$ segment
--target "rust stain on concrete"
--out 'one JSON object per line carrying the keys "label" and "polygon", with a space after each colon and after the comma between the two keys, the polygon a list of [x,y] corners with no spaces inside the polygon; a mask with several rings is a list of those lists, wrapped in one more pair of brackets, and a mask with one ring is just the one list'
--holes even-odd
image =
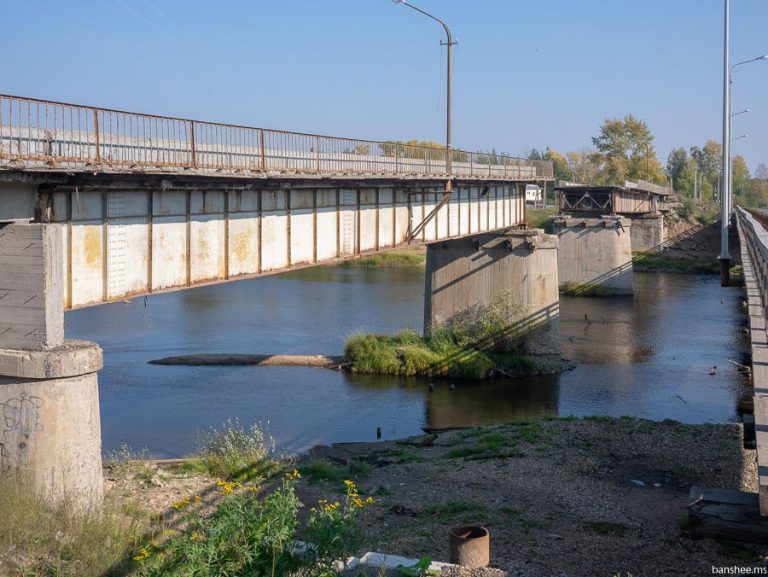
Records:
{"label": "rust stain on concrete", "polygon": [[102,257],[102,237],[100,229],[96,227],[86,227],[84,231],[84,245],[83,243],[85,261],[88,266],[94,266],[99,263]]}

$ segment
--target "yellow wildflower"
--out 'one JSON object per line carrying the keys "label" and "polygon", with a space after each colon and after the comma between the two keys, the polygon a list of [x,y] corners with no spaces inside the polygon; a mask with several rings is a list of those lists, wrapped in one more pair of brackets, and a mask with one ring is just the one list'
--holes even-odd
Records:
{"label": "yellow wildflower", "polygon": [[134,558],[135,561],[142,562],[147,558],[151,556],[151,553],[148,547],[141,547],[139,554],[137,554]]}
{"label": "yellow wildflower", "polygon": [[196,531],[190,535],[190,540],[194,542],[199,542],[204,540],[204,538],[202,534]]}
{"label": "yellow wildflower", "polygon": [[297,480],[301,478],[301,476],[300,472],[296,469],[292,470],[294,471],[288,472],[285,476],[286,480]]}
{"label": "yellow wildflower", "polygon": [[194,500],[196,503],[200,503],[202,500],[202,499],[200,495],[196,495],[194,499]]}
{"label": "yellow wildflower", "polygon": [[189,497],[185,497],[173,503],[172,502],[172,507],[177,510],[179,510],[189,505],[191,501]]}

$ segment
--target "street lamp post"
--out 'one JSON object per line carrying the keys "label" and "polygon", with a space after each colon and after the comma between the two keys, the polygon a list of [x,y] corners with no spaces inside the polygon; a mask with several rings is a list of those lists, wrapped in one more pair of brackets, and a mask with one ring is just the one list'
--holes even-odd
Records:
{"label": "street lamp post", "polygon": [[729,286],[729,274],[730,260],[728,236],[729,232],[729,212],[727,206],[727,185],[730,168],[730,79],[729,71],[730,23],[730,0],[724,0],[725,11],[724,18],[724,70],[723,93],[723,131],[722,146],[723,150],[722,161],[722,177],[720,181],[721,201],[721,245],[719,258],[720,264],[720,278],[721,286]]}
{"label": "street lamp post", "polygon": [[452,46],[457,43],[453,38],[450,29],[443,21],[431,14],[409,3],[405,0],[393,0],[394,3],[404,5],[438,22],[444,29],[448,40],[444,43],[440,43],[447,46],[447,81],[446,104],[446,167],[448,174],[450,174],[452,161],[451,156],[451,116],[452,104],[451,100],[452,76]]}
{"label": "street lamp post", "polygon": [[730,261],[729,246],[729,223],[731,208],[731,154],[730,150],[731,140],[730,136],[731,122],[731,87],[734,70],[739,66],[752,62],[763,60],[768,60],[768,55],[764,55],[729,66],[730,62],[730,0],[724,0],[724,45],[723,92],[724,96],[723,103],[722,176],[720,184],[721,196],[721,248],[719,257],[721,272],[721,286],[728,286]]}
{"label": "street lamp post", "polygon": [[[737,63],[730,67],[728,83],[729,95],[729,116],[728,121],[730,125],[733,117],[742,114],[750,112],[750,110],[746,109],[736,113],[730,114],[730,107],[732,103],[730,96],[732,92],[733,76],[735,70],[740,66],[750,63],[759,61],[768,60],[768,55],[761,55],[761,56]],[[727,183],[728,187],[727,193],[728,211],[729,215],[732,208],[732,198],[733,194],[732,185],[732,161],[730,147],[729,148],[728,162],[729,166],[728,179]],[[743,135],[736,138],[732,138],[731,141],[737,140],[741,138],[746,138],[748,135]],[[730,126],[729,127],[729,135],[730,133]]]}

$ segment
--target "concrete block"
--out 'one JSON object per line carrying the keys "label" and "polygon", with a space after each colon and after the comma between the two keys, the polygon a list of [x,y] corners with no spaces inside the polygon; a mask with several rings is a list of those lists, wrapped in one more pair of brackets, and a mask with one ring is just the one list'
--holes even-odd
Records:
{"label": "concrete block", "polygon": [[555,231],[559,238],[558,271],[561,288],[567,288],[568,292],[588,294],[593,291],[602,294],[633,294],[631,230],[632,221],[626,218],[605,216],[600,218],[586,218],[558,217],[554,219]]}
{"label": "concrete block", "polygon": [[0,228],[0,349],[40,350],[60,346],[64,337],[63,289],[63,239],[61,225],[53,224],[8,224]]}

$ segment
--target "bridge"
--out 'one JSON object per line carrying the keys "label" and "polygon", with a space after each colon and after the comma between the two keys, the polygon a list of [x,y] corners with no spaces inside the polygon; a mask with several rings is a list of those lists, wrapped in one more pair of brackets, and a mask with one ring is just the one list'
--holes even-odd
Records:
{"label": "bridge", "polygon": [[524,183],[552,180],[552,163],[473,152],[414,146],[397,143],[329,137],[133,113],[0,95],[0,222],[27,220],[63,225],[64,306],[72,308],[123,299],[127,297],[265,274],[342,259],[416,242],[431,242],[523,225],[525,221]]}
{"label": "bridge", "polygon": [[525,228],[525,184],[553,180],[552,163],[477,152],[297,133],[113,110],[0,94],[0,404],[8,424],[0,442],[0,470],[24,463],[32,472],[36,486],[55,500],[65,493],[89,507],[101,499],[100,432],[97,377],[102,361],[98,345],[64,339],[64,310],[160,292],[258,276],[327,263],[416,243],[428,244],[424,326],[430,328],[471,307],[490,303],[501,290],[510,291],[530,307],[531,315],[549,326],[549,333],[536,342],[537,352],[557,355],[557,283],[556,239]]}

